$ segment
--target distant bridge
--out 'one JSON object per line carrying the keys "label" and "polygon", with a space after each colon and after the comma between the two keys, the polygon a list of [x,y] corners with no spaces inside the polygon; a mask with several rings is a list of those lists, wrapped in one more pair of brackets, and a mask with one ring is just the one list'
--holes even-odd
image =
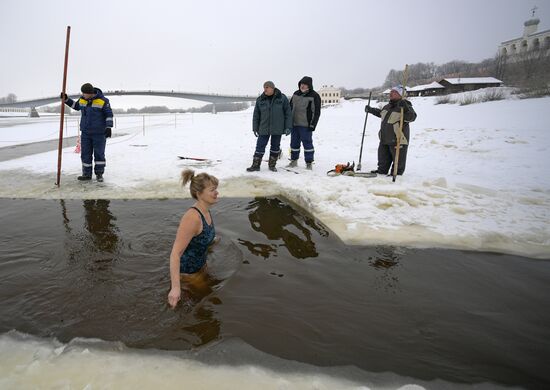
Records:
{"label": "distant bridge", "polygon": [[[104,92],[104,96],[157,96],[188,99],[207,102],[212,104],[251,101],[255,101],[257,96],[222,95],[218,94],[211,94],[188,92],[164,91],[143,90],[139,91],[132,91],[116,90],[114,91],[108,91]],[[50,97],[34,99],[9,103],[4,103],[0,104],[0,107],[27,108],[33,108],[61,101],[59,96],[53,96],[55,97]],[[70,97],[74,99],[78,98],[82,94],[69,94]]]}

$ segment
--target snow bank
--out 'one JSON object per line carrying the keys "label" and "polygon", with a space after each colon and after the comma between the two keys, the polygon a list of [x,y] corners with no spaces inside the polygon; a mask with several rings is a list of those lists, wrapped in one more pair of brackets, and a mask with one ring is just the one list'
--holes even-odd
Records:
{"label": "snow bank", "polygon": [[[259,351],[237,339],[231,339],[193,351],[130,350],[121,343],[107,342],[94,339],[73,339],[68,345],[49,339],[42,339],[13,331],[0,335],[0,388],[68,388],[91,389],[99,388],[130,389],[149,389],[153,388],[172,389],[190,388],[213,389],[344,389],[367,390],[371,388],[380,389],[419,390],[427,388],[450,389],[467,389],[472,385],[461,385],[439,380],[428,382],[387,373],[370,373],[354,367],[319,367],[278,358]],[[476,388],[483,389],[504,388],[491,384],[476,384]]]}

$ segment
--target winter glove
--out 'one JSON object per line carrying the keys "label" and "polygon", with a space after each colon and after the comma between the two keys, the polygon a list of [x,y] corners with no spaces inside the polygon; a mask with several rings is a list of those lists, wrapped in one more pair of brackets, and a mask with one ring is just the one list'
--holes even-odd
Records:
{"label": "winter glove", "polygon": [[253,131],[253,132],[256,138],[257,136],[258,138],[259,134],[258,131],[254,130]]}
{"label": "winter glove", "polygon": [[399,108],[403,108],[404,112],[408,112],[410,107],[408,102],[406,100],[400,99],[397,105]]}
{"label": "winter glove", "polygon": [[66,94],[62,92],[60,94],[60,98],[63,99],[64,102],[67,101],[68,97],[67,94]]}
{"label": "winter glove", "polygon": [[106,128],[105,131],[105,137],[107,138],[111,138],[112,132],[111,128]]}
{"label": "winter glove", "polygon": [[285,135],[287,136],[291,134],[291,130],[289,129],[285,129],[284,132]]}
{"label": "winter glove", "polygon": [[310,126],[309,129],[309,131],[313,132],[314,130],[315,132],[315,127],[314,126]]}
{"label": "winter glove", "polygon": [[365,108],[365,112],[370,113],[371,113],[371,109],[370,105],[366,105]]}

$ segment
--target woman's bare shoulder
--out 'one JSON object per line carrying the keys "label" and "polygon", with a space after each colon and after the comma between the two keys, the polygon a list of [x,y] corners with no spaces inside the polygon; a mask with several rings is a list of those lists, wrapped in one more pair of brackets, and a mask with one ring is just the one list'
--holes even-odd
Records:
{"label": "woman's bare shoulder", "polygon": [[181,219],[183,222],[183,220],[188,221],[196,220],[197,221],[201,221],[200,216],[196,210],[192,208],[189,208],[183,215]]}
{"label": "woman's bare shoulder", "polygon": [[180,222],[180,225],[189,227],[193,230],[199,230],[202,226],[202,222],[200,216],[197,212],[197,211],[191,208],[190,207],[183,215]]}

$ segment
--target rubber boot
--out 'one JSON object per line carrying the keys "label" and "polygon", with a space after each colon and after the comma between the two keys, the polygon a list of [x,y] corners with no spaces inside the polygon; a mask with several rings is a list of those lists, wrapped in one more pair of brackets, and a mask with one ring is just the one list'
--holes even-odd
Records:
{"label": "rubber boot", "polygon": [[261,157],[253,157],[253,161],[251,166],[245,170],[249,171],[248,172],[260,171],[260,167],[262,159]]}
{"label": "rubber boot", "polygon": [[289,168],[293,168],[297,167],[297,160],[291,160],[289,164],[286,166]]}
{"label": "rubber boot", "polygon": [[276,164],[277,162],[278,156],[272,156],[270,155],[268,163],[269,170],[273,172],[277,172]]}
{"label": "rubber boot", "polygon": [[308,170],[312,170],[312,162],[307,162],[306,165],[306,169]]}

